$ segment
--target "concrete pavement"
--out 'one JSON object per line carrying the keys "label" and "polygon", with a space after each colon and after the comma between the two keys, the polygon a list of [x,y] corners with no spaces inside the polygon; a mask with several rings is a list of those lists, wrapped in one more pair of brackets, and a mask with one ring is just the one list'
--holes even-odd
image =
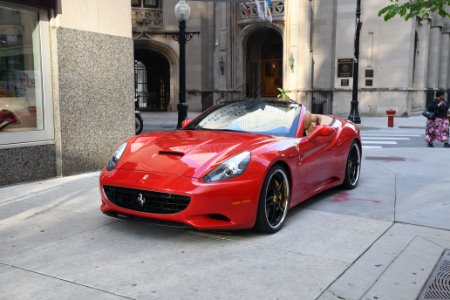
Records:
{"label": "concrete pavement", "polygon": [[[0,188],[0,299],[322,299],[416,299],[445,249],[450,249],[450,204],[448,200],[450,192],[450,149],[428,148],[424,146],[413,148],[368,149],[363,152],[362,171],[360,185],[352,191],[336,189],[320,194],[290,211],[284,228],[275,235],[263,235],[250,231],[228,232],[203,232],[151,225],[145,222],[116,220],[102,215],[99,210],[98,172],[16,185]],[[394,128],[423,128],[425,121],[423,117],[395,118]],[[362,118],[362,129],[387,128],[386,118]],[[166,125],[175,122],[162,118]]]}

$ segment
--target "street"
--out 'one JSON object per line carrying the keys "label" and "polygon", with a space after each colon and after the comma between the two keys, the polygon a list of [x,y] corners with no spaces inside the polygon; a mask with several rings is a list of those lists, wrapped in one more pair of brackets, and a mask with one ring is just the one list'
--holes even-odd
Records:
{"label": "street", "polygon": [[391,148],[403,148],[427,146],[424,141],[425,137],[425,129],[390,129],[379,129],[378,130],[362,129],[361,134],[362,141],[363,145],[363,149],[367,150],[368,149]]}
{"label": "street", "polygon": [[[250,230],[230,232],[200,231],[155,225],[144,221],[114,219],[101,214],[97,172],[5,187],[0,189],[0,299],[322,299],[416,299],[424,286],[445,249],[450,249],[450,206],[448,202],[450,183],[448,149],[426,148],[423,142],[423,130],[415,128],[363,128],[363,140],[380,142],[364,149],[360,184],[356,189],[348,191],[336,188],[314,197],[289,211],[286,223],[281,231],[272,235],[259,234]],[[383,144],[383,141],[396,141],[398,144]],[[387,139],[387,135],[393,133],[396,139]]]}
{"label": "street", "polygon": [[[144,123],[143,132],[162,131],[166,131],[175,130],[177,125],[177,116],[178,118],[177,112],[143,112],[141,113]],[[188,112],[188,118],[192,119],[201,112]]]}

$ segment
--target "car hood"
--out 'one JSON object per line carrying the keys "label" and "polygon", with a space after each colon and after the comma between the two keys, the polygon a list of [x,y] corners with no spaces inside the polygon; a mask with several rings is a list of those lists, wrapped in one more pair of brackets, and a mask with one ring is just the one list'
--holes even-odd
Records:
{"label": "car hood", "polygon": [[181,131],[161,133],[145,134],[141,135],[129,140],[129,145],[116,168],[122,169],[151,172],[166,173],[177,175],[193,177],[200,177],[205,175],[207,171],[226,160],[246,150],[251,150],[274,139],[275,138],[269,136],[237,132],[232,132],[201,130],[202,131],[181,130]]}

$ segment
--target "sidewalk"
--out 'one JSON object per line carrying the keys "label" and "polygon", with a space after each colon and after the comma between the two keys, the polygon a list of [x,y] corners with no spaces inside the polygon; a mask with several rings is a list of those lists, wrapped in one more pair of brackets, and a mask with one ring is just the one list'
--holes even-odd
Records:
{"label": "sidewalk", "polygon": [[[445,249],[450,249],[450,171],[450,152],[447,148],[401,148],[369,149],[364,152],[360,185],[350,192],[336,189],[321,194],[291,210],[284,228],[275,235],[262,235],[250,231],[236,232],[203,232],[151,225],[144,222],[117,220],[102,215],[99,210],[100,198],[97,172],[16,185],[0,188],[0,299],[267,299],[318,299],[322,300],[355,299],[380,299],[405,300],[417,298]],[[425,121],[422,116],[395,119],[394,128],[424,127]],[[361,128],[387,128],[387,118],[363,118]],[[174,121],[149,113],[148,117],[159,126],[171,125]]]}
{"label": "sidewalk", "polygon": [[[393,128],[423,128],[425,131],[426,119],[422,116],[413,116],[409,117],[395,117],[394,120]],[[388,128],[388,117],[361,117],[361,121],[360,128]]]}

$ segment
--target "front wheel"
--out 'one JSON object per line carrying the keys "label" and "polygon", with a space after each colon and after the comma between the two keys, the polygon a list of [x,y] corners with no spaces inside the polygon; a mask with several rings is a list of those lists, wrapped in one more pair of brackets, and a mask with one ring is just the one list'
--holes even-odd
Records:
{"label": "front wheel", "polygon": [[274,166],[269,172],[265,179],[262,191],[260,196],[258,208],[257,217],[255,228],[259,231],[266,233],[274,233],[280,230],[285,220],[289,206],[290,190],[289,182],[284,168],[280,166]]}
{"label": "front wheel", "polygon": [[351,189],[355,188],[358,184],[360,175],[361,159],[361,152],[358,144],[355,140],[351,145],[347,159],[346,165],[344,183],[343,181],[342,187],[346,189]]}

